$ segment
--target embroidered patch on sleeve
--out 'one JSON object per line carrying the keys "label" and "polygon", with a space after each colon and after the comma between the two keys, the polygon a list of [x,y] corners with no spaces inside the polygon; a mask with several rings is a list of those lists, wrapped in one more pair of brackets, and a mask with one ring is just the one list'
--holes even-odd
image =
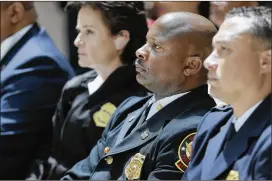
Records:
{"label": "embroidered patch on sleeve", "polygon": [[112,115],[116,109],[116,106],[111,103],[107,102],[109,103],[106,103],[102,106],[101,106],[99,111],[95,112],[93,115],[93,119],[97,127],[106,127],[106,126],[108,123]]}
{"label": "embroidered patch on sleeve", "polygon": [[196,132],[195,132],[188,135],[182,140],[180,146],[179,144],[178,153],[179,159],[175,164],[178,169],[183,172],[185,172],[188,167],[189,162],[191,158],[192,150],[192,145],[194,137],[196,134]]}

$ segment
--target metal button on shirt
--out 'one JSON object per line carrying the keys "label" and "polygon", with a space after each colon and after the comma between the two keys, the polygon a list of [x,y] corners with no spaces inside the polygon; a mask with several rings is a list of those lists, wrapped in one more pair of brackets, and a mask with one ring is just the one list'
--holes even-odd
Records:
{"label": "metal button on shirt", "polygon": [[105,156],[110,150],[110,148],[109,147],[105,147],[104,152]]}
{"label": "metal button on shirt", "polygon": [[107,163],[109,165],[113,163],[113,157],[109,156],[110,157],[105,158],[105,160]]}

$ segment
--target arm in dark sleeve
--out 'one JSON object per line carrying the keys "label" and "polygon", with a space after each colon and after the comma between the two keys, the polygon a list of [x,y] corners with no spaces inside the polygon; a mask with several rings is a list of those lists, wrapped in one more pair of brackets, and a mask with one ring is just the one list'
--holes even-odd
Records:
{"label": "arm in dark sleeve", "polygon": [[260,143],[256,150],[257,153],[255,154],[253,164],[252,170],[253,180],[270,180],[272,179],[272,175],[271,162],[272,161],[271,156],[271,149],[272,151],[271,144],[271,126],[265,130],[265,134],[262,140],[262,143]]}
{"label": "arm in dark sleeve", "polygon": [[30,60],[26,63],[17,67],[9,78],[2,83],[1,88],[1,126],[0,149],[0,179],[24,179],[29,168],[34,159],[44,157],[50,149],[51,145],[52,125],[51,119],[53,114],[63,86],[68,79],[68,74],[60,69],[58,65],[52,59],[45,57],[38,57],[38,58]]}
{"label": "arm in dark sleeve", "polygon": [[60,178],[64,173],[64,172],[68,170],[61,165],[57,165],[59,164],[55,158],[56,154],[60,154],[57,151],[61,150],[57,147],[59,147],[61,143],[60,138],[61,130],[63,123],[65,119],[63,107],[63,95],[65,91],[65,86],[64,86],[61,97],[57,105],[57,107],[54,115],[52,119],[53,125],[53,139],[52,148],[44,158],[37,158],[33,163],[26,178],[28,180],[50,180],[56,177]]}

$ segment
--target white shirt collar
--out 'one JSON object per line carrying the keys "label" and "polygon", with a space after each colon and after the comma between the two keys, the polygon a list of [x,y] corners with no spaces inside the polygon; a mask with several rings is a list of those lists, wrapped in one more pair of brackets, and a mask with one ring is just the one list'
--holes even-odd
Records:
{"label": "white shirt collar", "polygon": [[150,109],[147,117],[146,120],[153,116],[155,114],[164,107],[172,102],[177,99],[181,97],[190,92],[190,91],[187,92],[178,94],[167,97],[164,98],[157,101],[155,101],[155,94],[149,102],[149,107],[152,103],[152,105]]}
{"label": "white shirt collar", "polygon": [[28,25],[23,28],[11,36],[5,39],[1,44],[1,53],[0,55],[2,61],[3,58],[7,53],[21,38],[32,28],[33,24],[29,25]]}
{"label": "white shirt collar", "polygon": [[237,133],[239,130],[244,124],[250,116],[262,102],[264,100],[260,100],[262,101],[257,102],[254,106],[247,110],[243,115],[238,118],[238,119],[234,117],[233,121],[231,122],[234,123],[234,126]]}
{"label": "white shirt collar", "polygon": [[101,76],[97,76],[95,79],[87,84],[89,93],[89,95],[91,95],[100,88],[104,81],[103,80]]}

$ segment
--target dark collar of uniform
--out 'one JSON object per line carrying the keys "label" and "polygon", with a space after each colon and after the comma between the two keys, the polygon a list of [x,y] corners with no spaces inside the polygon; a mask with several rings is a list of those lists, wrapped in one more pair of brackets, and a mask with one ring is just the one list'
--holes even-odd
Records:
{"label": "dark collar of uniform", "polygon": [[[248,148],[249,140],[258,138],[262,132],[270,123],[272,115],[271,114],[271,103],[272,97],[270,93],[264,100],[251,115],[245,123],[240,129],[230,140],[228,144],[221,154],[218,156],[214,162],[213,167],[210,167],[209,172],[207,172],[207,179],[212,180],[217,178],[235,162]],[[231,125],[232,119],[229,119],[226,126],[222,131],[220,137],[219,135],[217,141],[210,141],[210,144],[214,144],[211,149],[216,149],[218,146],[218,142],[223,142],[227,131]],[[220,167],[217,166],[220,165]]]}
{"label": "dark collar of uniform", "polygon": [[[199,100],[201,100],[204,98],[210,97],[208,94],[208,86],[206,85],[204,85],[197,88],[190,90],[186,91],[190,93],[188,93],[178,98],[164,107],[158,112],[155,115],[161,118],[161,119],[170,120],[174,119],[177,115],[182,113],[189,109],[199,102]],[[171,116],[169,116],[168,112],[170,113],[171,111]]]}
{"label": "dark collar of uniform", "polygon": [[[163,108],[158,112],[146,121],[146,123],[142,124],[134,130],[133,134],[130,134],[126,137],[109,152],[109,154],[115,154],[129,150],[139,146],[147,142],[152,139],[159,134],[160,130],[170,121],[182,113],[190,109],[195,105],[204,99],[210,97],[208,94],[208,89],[207,84],[198,88],[192,90],[187,94],[175,100]],[[131,115],[131,116],[136,118],[132,121],[130,121],[130,126],[134,125],[134,121],[137,121],[136,117],[142,112],[144,108],[140,108]],[[148,129],[149,135],[146,139],[142,140],[140,134]],[[147,97],[142,100],[146,100]],[[126,122],[123,124],[126,124],[127,120]],[[127,129],[129,129],[129,125],[128,127]],[[130,118],[126,119],[129,120]]]}
{"label": "dark collar of uniform", "polygon": [[31,29],[16,43],[7,53],[0,62],[0,66],[1,68],[0,67],[1,71],[9,62],[15,55],[23,46],[28,40],[40,31],[40,29],[37,23],[34,23]]}

